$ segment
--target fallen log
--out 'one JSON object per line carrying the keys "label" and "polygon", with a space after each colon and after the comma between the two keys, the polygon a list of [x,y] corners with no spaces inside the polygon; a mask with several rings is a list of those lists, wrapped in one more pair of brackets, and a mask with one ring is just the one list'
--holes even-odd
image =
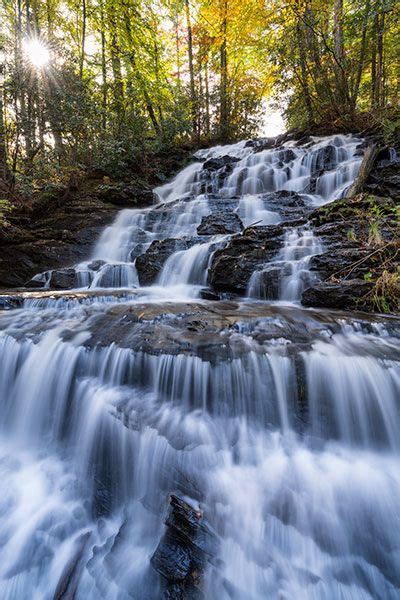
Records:
{"label": "fallen log", "polygon": [[376,160],[379,150],[376,144],[371,144],[366,150],[362,161],[360,167],[358,174],[352,185],[350,186],[346,195],[347,198],[352,198],[362,191]]}

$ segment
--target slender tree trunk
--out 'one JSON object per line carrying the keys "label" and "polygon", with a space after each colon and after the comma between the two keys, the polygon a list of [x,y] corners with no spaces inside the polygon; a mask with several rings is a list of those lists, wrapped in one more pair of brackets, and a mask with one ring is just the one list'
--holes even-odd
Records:
{"label": "slender tree trunk", "polygon": [[371,60],[371,108],[376,108],[377,104],[376,93],[377,95],[377,47],[376,43],[377,37],[377,21],[379,15],[375,14],[374,19],[373,33],[372,37]]}
{"label": "slender tree trunk", "polygon": [[341,105],[341,110],[342,112],[346,105],[346,79],[344,59],[343,13],[343,0],[334,0],[333,30],[334,46],[334,60],[335,58],[334,68],[337,85],[337,90]]}
{"label": "slender tree trunk", "polygon": [[3,94],[4,65],[0,63],[0,181],[3,180],[4,182],[9,180],[10,173],[9,171],[7,159],[7,150],[6,137],[5,120]]}
{"label": "slender tree trunk", "polygon": [[383,41],[385,18],[385,14],[382,12],[378,17],[377,40],[377,76],[376,74],[377,87],[376,94],[377,106],[380,107],[383,105],[383,98],[384,94],[383,85]]}
{"label": "slender tree trunk", "polygon": [[102,88],[102,130],[106,132],[107,124],[107,77],[106,54],[106,38],[105,33],[104,14],[104,10],[103,3],[101,3],[100,8],[100,21],[101,53]]}
{"label": "slender tree trunk", "polygon": [[197,102],[195,84],[195,80],[193,58],[193,44],[192,31],[189,0],[185,0],[186,23],[188,36],[188,57],[189,67],[190,89],[191,112],[192,122],[192,132],[194,137],[198,136],[197,125]]}
{"label": "slender tree trunk", "polygon": [[82,0],[82,20],[81,43],[80,55],[79,72],[81,80],[83,76],[85,56],[86,31],[87,13],[87,9],[86,0]]}
{"label": "slender tree trunk", "polygon": [[177,13],[175,23],[175,38],[176,54],[177,76],[178,81],[178,85],[180,85],[181,81],[181,72],[180,51],[180,47],[179,26],[179,16]]}
{"label": "slender tree trunk", "polygon": [[356,107],[359,91],[362,74],[365,62],[366,48],[366,35],[368,26],[371,4],[370,0],[366,0],[365,9],[363,20],[361,39],[360,49],[360,53],[354,85],[351,100],[351,110],[353,114]]}
{"label": "slender tree trunk", "polygon": [[229,124],[228,92],[228,75],[227,52],[227,22],[228,0],[223,0],[223,9],[221,27],[221,32],[222,42],[220,48],[220,136],[222,140],[226,140],[228,138]]}
{"label": "slender tree trunk", "polygon": [[210,105],[209,82],[208,63],[208,59],[207,58],[205,65],[205,107],[206,113],[205,120],[206,134],[208,138],[210,135]]}
{"label": "slender tree trunk", "polygon": [[308,83],[307,63],[306,56],[306,51],[305,44],[303,26],[299,23],[297,26],[297,40],[299,53],[301,73],[301,83],[303,90],[304,103],[306,108],[307,118],[308,125],[311,125],[314,119],[310,91]]}
{"label": "slender tree trunk", "polygon": [[130,47],[130,51],[128,56],[134,76],[139,86],[140,91],[143,96],[144,102],[155,132],[157,136],[162,136],[162,128],[159,123],[156,114],[152,101],[149,95],[144,81],[137,67],[134,49],[133,48],[133,43],[130,18],[129,20],[129,14],[125,13],[124,18],[125,27]]}

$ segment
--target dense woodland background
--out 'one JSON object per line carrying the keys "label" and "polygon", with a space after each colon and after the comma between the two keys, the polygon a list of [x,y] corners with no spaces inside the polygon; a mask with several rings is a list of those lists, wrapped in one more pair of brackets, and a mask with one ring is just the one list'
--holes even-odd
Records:
{"label": "dense woodland background", "polygon": [[114,178],[123,177],[126,172],[149,161],[154,153],[185,144],[199,145],[256,135],[263,123],[266,99],[272,100],[284,113],[288,127],[312,129],[321,124],[344,130],[378,127],[389,138],[400,124],[395,109],[400,81],[398,62],[400,30],[395,0],[294,0],[48,0],[1,0],[0,27],[0,173],[5,207],[7,190],[19,189],[28,194],[37,187],[89,170]]}

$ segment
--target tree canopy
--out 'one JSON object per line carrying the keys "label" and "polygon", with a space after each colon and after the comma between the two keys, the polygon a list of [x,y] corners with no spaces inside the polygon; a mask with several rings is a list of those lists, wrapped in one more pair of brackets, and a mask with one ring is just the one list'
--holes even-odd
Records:
{"label": "tree canopy", "polygon": [[68,0],[0,0],[0,177],[11,180],[38,170],[45,176],[54,166],[95,168],[115,176],[140,159],[147,148],[165,147],[190,141],[195,144],[246,137],[256,133],[262,121],[265,98],[273,97],[285,113],[288,125],[300,127],[337,119],[352,121],[360,111],[378,115],[396,104],[400,77],[397,63],[399,31],[395,0],[245,0]]}

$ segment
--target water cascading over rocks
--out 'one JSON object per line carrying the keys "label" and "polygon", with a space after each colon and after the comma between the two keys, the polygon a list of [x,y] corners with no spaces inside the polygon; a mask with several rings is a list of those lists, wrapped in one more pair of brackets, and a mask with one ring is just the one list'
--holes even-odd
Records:
{"label": "water cascading over rocks", "polygon": [[309,599],[396,599],[400,597],[399,524],[400,486],[399,459],[400,323],[396,318],[304,309],[299,304],[300,294],[314,276],[308,261],[323,249],[307,218],[312,209],[342,196],[355,177],[362,159],[362,140],[349,135],[272,148],[246,142],[197,152],[197,161],[182,171],[175,180],[156,190],[160,203],[144,210],[123,210],[101,236],[87,262],[36,276],[44,291],[4,294],[0,300],[0,470],[3,489],[0,501],[0,597],[5,600],[67,598],[82,600],[153,600],[169,598],[220,600]]}

